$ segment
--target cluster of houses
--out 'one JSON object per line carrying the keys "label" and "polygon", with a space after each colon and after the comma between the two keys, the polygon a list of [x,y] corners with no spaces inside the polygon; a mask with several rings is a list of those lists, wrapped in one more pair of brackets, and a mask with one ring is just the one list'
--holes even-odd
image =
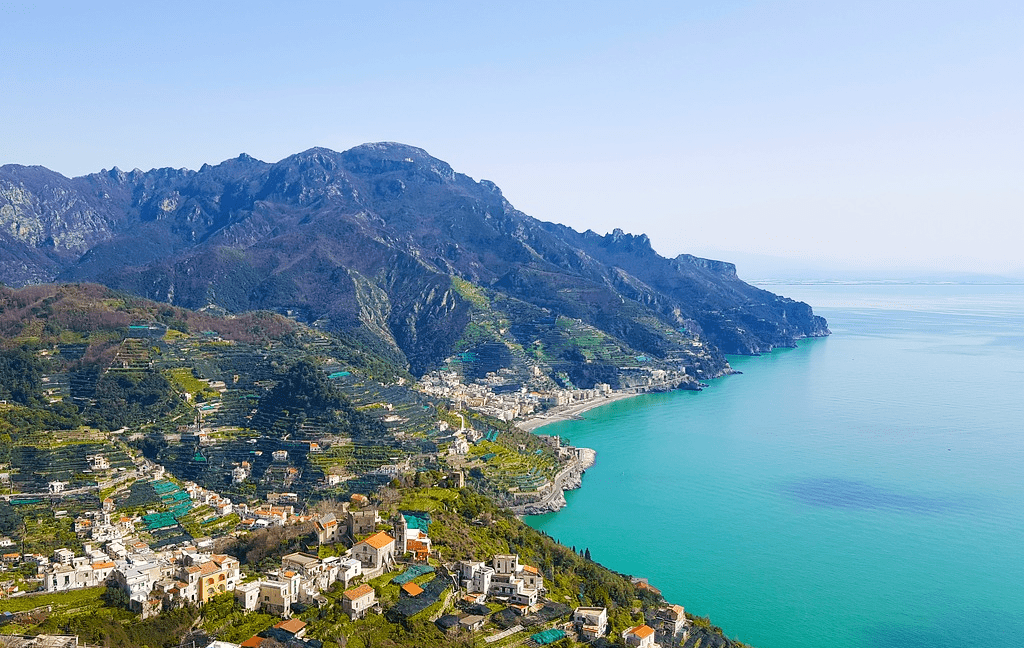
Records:
{"label": "cluster of houses", "polygon": [[[668,605],[657,611],[651,625],[645,624],[629,628],[621,633],[626,645],[640,648],[658,648],[662,645],[678,645],[687,639],[687,628],[684,607],[677,605]],[[606,607],[579,607],[574,610],[571,620],[571,624],[582,641],[590,642],[605,636],[609,627]]]}
{"label": "cluster of houses", "polygon": [[78,556],[66,548],[57,549],[50,560],[43,561],[38,568],[46,592],[59,592],[107,584],[121,589],[128,599],[130,608],[146,617],[160,610],[163,605],[180,601],[201,605],[218,594],[234,590],[240,580],[239,560],[227,555],[205,552],[192,545],[171,551],[155,552],[142,542],[134,543],[127,547],[120,543],[112,542],[107,544],[107,551],[94,548],[91,544],[84,545],[84,555]]}
{"label": "cluster of houses", "polygon": [[467,602],[483,603],[488,597],[505,603],[519,614],[524,615],[538,603],[539,596],[545,591],[542,576],[536,567],[520,564],[518,554],[498,554],[493,557],[491,565],[474,561],[464,561],[459,563],[458,569],[461,579],[461,585],[466,591]]}
{"label": "cluster of houses", "polygon": [[[47,592],[59,592],[108,584],[124,591],[131,608],[145,617],[179,601],[201,605],[217,594],[231,592],[244,610],[261,610],[289,618],[294,604],[315,605],[327,602],[322,592],[340,582],[346,588],[359,576],[372,577],[394,567],[396,558],[408,554],[412,560],[426,562],[431,550],[431,541],[425,530],[428,523],[416,516],[398,514],[392,519],[393,535],[383,531],[375,532],[381,519],[376,508],[346,510],[341,519],[333,513],[313,518],[320,544],[334,544],[344,539],[370,535],[354,545],[345,555],[324,558],[301,552],[284,556],[280,568],[255,581],[242,582],[238,561],[230,556],[211,553],[212,541],[208,540],[181,548],[155,551],[144,542],[126,542],[133,530],[130,519],[124,518],[127,526],[100,549],[92,543],[84,544],[84,554],[77,556],[67,548],[56,549],[52,557],[33,556],[39,566],[39,575]],[[376,605],[372,589],[362,586],[345,592],[343,603],[346,612],[355,619]],[[291,505],[277,506],[266,504],[248,512],[282,524],[297,520]],[[84,533],[95,533],[93,525],[78,525]],[[102,519],[110,516],[107,510]]]}
{"label": "cluster of houses", "polygon": [[[274,501],[254,507],[237,506],[213,492],[188,484],[185,490],[197,502],[248,516],[243,522],[254,528],[312,520],[319,544],[330,545],[345,541],[353,546],[342,556],[323,557],[297,551],[283,557],[279,568],[245,582],[237,559],[213,552],[213,542],[207,538],[186,546],[156,550],[134,538],[134,520],[114,514],[113,500],[104,500],[102,511],[75,520],[75,529],[90,540],[81,556],[60,548],[49,557],[35,557],[46,592],[58,592],[102,585],[116,587],[124,593],[130,608],[146,618],[168,607],[183,603],[202,605],[218,594],[231,592],[241,609],[275,614],[286,620],[269,630],[269,636],[301,640],[305,624],[292,617],[294,606],[316,606],[328,602],[323,592],[340,584],[343,590],[339,600],[344,613],[354,620],[381,610],[375,589],[364,581],[395,569],[400,560],[433,572],[427,562],[433,551],[428,532],[430,514],[401,511],[390,519],[391,531],[377,531],[381,518],[377,509],[364,502],[365,508],[345,507],[339,512],[316,516],[297,516],[288,493],[275,494]],[[517,554],[495,554],[489,562],[463,561],[439,569],[432,587],[410,575],[400,587],[403,600],[436,596],[455,585],[466,613],[438,618],[472,631],[482,629],[488,617],[484,602],[502,602],[510,619],[544,612],[546,590],[542,573],[535,567],[521,562]],[[626,645],[642,648],[678,644],[686,638],[686,618],[682,606],[667,605],[645,624],[627,629],[621,636]],[[610,628],[607,608],[577,607],[563,629],[575,632],[580,641],[591,642],[606,636]],[[557,437],[549,440],[560,447]],[[520,623],[530,625],[528,617]]]}

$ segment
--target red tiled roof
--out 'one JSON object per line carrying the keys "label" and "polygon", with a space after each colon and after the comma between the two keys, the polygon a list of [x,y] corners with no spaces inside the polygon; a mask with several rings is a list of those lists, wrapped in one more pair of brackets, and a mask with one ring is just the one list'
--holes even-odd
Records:
{"label": "red tiled roof", "polygon": [[204,576],[213,574],[220,570],[220,568],[217,564],[212,561],[207,561],[209,562],[204,562],[201,566],[201,572]]}
{"label": "red tiled roof", "polygon": [[364,542],[370,546],[378,550],[383,548],[389,544],[394,542],[393,538],[385,532],[381,531],[369,537]]}
{"label": "red tiled roof", "polygon": [[243,648],[257,648],[263,643],[265,639],[261,637],[255,636],[246,640],[239,645]]}
{"label": "red tiled roof", "polygon": [[641,625],[633,628],[627,631],[627,634],[632,634],[642,639],[651,635],[654,633],[654,629],[646,625]]}
{"label": "red tiled roof", "polygon": [[368,584],[365,583],[357,587],[344,592],[344,596],[350,600],[355,600],[374,591],[372,587]]}
{"label": "red tiled roof", "polygon": [[292,619],[280,622],[273,627],[283,630],[294,635],[302,630],[307,624],[299,619]]}

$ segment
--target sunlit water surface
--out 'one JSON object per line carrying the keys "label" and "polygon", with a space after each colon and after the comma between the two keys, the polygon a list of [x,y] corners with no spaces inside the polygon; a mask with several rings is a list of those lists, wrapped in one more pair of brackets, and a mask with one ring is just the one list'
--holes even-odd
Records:
{"label": "sunlit water surface", "polygon": [[976,644],[996,648],[1024,646],[1024,286],[778,285],[765,288],[809,303],[828,319],[833,335],[759,357],[730,357],[731,364],[744,373],[716,380],[702,392],[655,394],[617,402],[584,414],[586,420],[553,424],[537,430],[598,450],[598,463],[586,473],[582,489],[567,494],[568,509],[526,521],[569,545],[589,548],[594,559],[618,571],[647,577],[670,599],[724,627],[726,634],[760,648],[957,647]]}

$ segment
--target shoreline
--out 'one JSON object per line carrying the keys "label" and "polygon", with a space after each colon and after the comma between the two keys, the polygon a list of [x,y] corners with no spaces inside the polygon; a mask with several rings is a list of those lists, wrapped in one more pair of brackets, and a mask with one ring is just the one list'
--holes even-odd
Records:
{"label": "shoreline", "polygon": [[629,392],[619,391],[603,397],[575,404],[555,407],[541,415],[535,415],[514,424],[524,431],[533,432],[544,426],[555,422],[578,419],[585,412],[610,403],[646,394],[647,392]]}

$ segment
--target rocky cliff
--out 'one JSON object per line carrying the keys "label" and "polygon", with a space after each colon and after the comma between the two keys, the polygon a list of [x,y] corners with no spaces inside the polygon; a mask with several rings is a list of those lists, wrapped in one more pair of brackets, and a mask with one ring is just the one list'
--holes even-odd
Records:
{"label": "rocky cliff", "polygon": [[616,232],[603,236],[536,220],[516,210],[491,181],[476,181],[414,146],[379,142],[340,153],[317,147],[270,165],[245,155],[199,169],[112,170],[70,179],[40,167],[0,166],[0,281],[13,285],[57,281],[95,281],[149,298],[191,308],[217,307],[235,312],[271,308],[348,337],[420,373],[439,366],[456,352],[496,358],[494,368],[536,365],[570,387],[614,381],[626,371],[672,369],[713,376],[728,367],[721,353],[757,353],[792,344],[801,337],[828,334],[826,323],[807,306],[742,283],[731,264],[683,255],[670,260],[655,253],[646,237]]}

